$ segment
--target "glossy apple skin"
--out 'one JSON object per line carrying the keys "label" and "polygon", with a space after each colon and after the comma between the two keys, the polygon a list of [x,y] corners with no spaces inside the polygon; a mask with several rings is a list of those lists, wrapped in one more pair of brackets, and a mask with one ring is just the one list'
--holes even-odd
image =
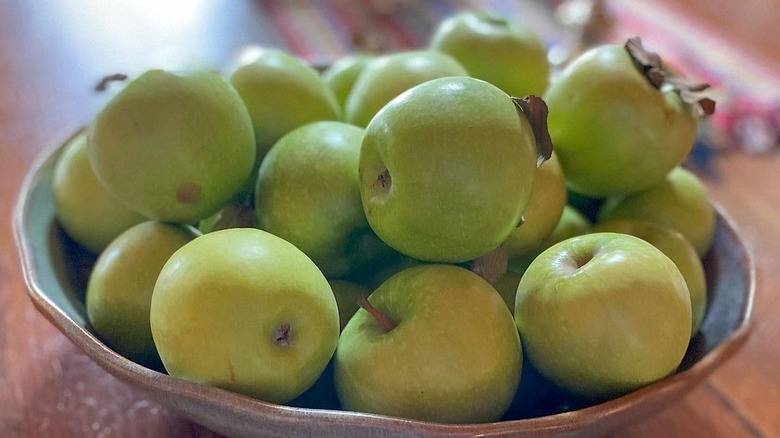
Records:
{"label": "glossy apple skin", "polygon": [[254,135],[246,108],[235,90],[216,73],[205,71],[179,73],[160,70],[150,70],[137,77],[115,95],[97,115],[90,127],[88,143],[90,162],[100,182],[125,205],[149,218],[170,222],[194,223],[215,213],[237,193],[248,180],[255,161]]}
{"label": "glossy apple skin", "polygon": [[566,181],[556,154],[553,152],[552,156],[537,169],[532,187],[531,195],[523,214],[523,224],[514,229],[504,243],[510,259],[526,254],[541,245],[554,229],[560,218],[567,201]]}
{"label": "glossy apple skin", "polygon": [[519,381],[522,364],[521,343],[510,312],[500,297],[488,283],[466,269],[451,265],[424,265],[407,269],[393,276],[370,295],[369,300],[375,308],[392,319],[398,326],[388,332],[364,309],[358,310],[342,332],[335,358],[334,366],[337,394],[344,408],[349,410],[445,423],[475,423],[499,420],[513,399]]}
{"label": "glossy apple skin", "polygon": [[365,214],[373,230],[390,246],[411,257],[425,261],[464,262],[486,254],[505,240],[516,226],[529,200],[536,168],[536,145],[530,125],[516,110],[508,95],[487,82],[467,77],[450,77],[436,79],[417,86],[399,96],[382,109],[367,127],[361,148],[359,171],[361,196]]}
{"label": "glossy apple skin", "polygon": [[158,364],[159,360],[150,327],[150,308],[155,282],[163,266],[175,251],[201,234],[191,226],[171,224],[155,221],[147,221],[128,228],[112,241],[99,256],[89,276],[85,300],[88,319],[99,338],[118,353],[138,363],[146,365]]}
{"label": "glossy apple skin", "polygon": [[697,119],[690,105],[684,104],[674,90],[664,86],[660,91],[652,86],[634,65],[623,45],[604,44],[581,55],[556,76],[544,96],[549,108],[549,131],[570,187],[579,193],[593,197],[599,197],[638,192],[660,182],[668,172],[681,163],[690,151],[696,138]]}
{"label": "glossy apple skin", "polygon": [[256,139],[258,165],[273,144],[285,134],[296,128],[315,121],[326,120],[340,120],[341,110],[334,94],[326,85],[319,73],[302,59],[279,49],[256,47],[243,53],[227,73],[230,82],[240,95],[249,112]]}
{"label": "glossy apple skin", "polygon": [[466,69],[470,76],[487,81],[497,86],[510,95],[520,97],[543,94],[547,88],[550,74],[550,65],[545,47],[538,35],[518,22],[479,11],[468,10],[456,14],[440,22],[431,39],[429,47],[449,54],[459,61]]}
{"label": "glossy apple skin", "polygon": [[433,79],[451,76],[467,76],[468,72],[451,56],[441,52],[429,50],[414,50],[387,54],[374,59],[366,66],[355,82],[345,102],[345,122],[365,127],[382,107],[394,98],[414,86]]}
{"label": "glossy apple skin", "polygon": [[[315,382],[330,360],[337,344],[339,332],[339,319],[336,301],[327,280],[312,261],[290,243],[261,230],[249,228],[234,228],[208,233],[192,241],[177,251],[164,266],[155,285],[150,315],[152,334],[165,368],[171,376],[223,388],[273,403],[285,403],[301,394]],[[286,331],[289,335],[284,343],[276,340]]]}
{"label": "glossy apple skin", "polygon": [[691,303],[685,280],[673,262],[652,245],[636,237],[615,233],[594,233],[566,240],[551,247],[538,256],[526,270],[518,286],[514,315],[528,358],[540,372],[562,389],[587,398],[601,400],[626,393],[663,378],[676,370],[686,351],[691,333]]}
{"label": "glossy apple skin", "polygon": [[308,124],[295,129],[284,136],[273,146],[259,168],[255,192],[255,203],[259,227],[294,244],[312,259],[329,279],[343,276],[359,265],[367,263],[382,252],[384,245],[376,248],[358,248],[359,240],[372,233],[363,211],[358,184],[358,164],[364,129],[356,126],[334,121],[321,121]]}
{"label": "glossy apple skin", "polygon": [[355,82],[364,69],[376,56],[362,53],[353,53],[342,57],[338,59],[324,70],[321,76],[327,87],[332,91],[343,111],[347,98],[353,87]]}
{"label": "glossy apple skin", "polygon": [[611,232],[628,234],[647,241],[660,250],[675,263],[686,281],[691,300],[692,318],[691,337],[695,336],[698,332],[706,312],[707,302],[707,289],[705,271],[700,257],[690,241],[677,231],[659,224],[642,220],[621,220],[617,219],[600,223],[594,226],[593,232]]}
{"label": "glossy apple skin", "polygon": [[52,178],[52,190],[55,213],[59,223],[70,237],[93,253],[98,254],[113,240],[120,234],[132,226],[147,220],[144,216],[126,207],[107,191],[97,178],[89,162],[86,131],[82,131],[66,145],[57,160]]}
{"label": "glossy apple skin", "polygon": [[641,192],[629,196],[615,197],[606,200],[599,213],[598,222],[616,219],[640,219],[658,223],[678,231],[691,241],[700,256],[704,256],[711,246],[715,231],[716,213],[710,201],[706,186],[694,173],[682,167],[677,167],[667,174],[661,182]]}
{"label": "glossy apple skin", "polygon": [[592,228],[592,224],[577,208],[568,204],[565,205],[561,215],[554,229],[544,241],[531,251],[516,257],[510,258],[508,264],[508,270],[517,273],[522,274],[528,266],[541,252],[555,244],[572,237],[586,234],[590,232]]}

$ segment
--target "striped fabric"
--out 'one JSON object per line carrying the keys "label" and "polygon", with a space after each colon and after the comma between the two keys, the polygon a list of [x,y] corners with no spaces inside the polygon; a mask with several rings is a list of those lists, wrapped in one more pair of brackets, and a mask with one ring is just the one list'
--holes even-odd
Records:
{"label": "striped fabric", "polygon": [[[704,124],[699,147],[717,149],[738,146],[752,152],[763,152],[777,147],[780,129],[780,74],[759,60],[748,58],[739,48],[729,44],[726,36],[717,34],[701,26],[693,19],[662,8],[650,0],[607,1],[608,11],[614,20],[613,27],[605,38],[609,41],[622,42],[631,36],[641,36],[646,46],[662,55],[667,62],[676,66],[690,77],[710,83],[718,103],[716,114]],[[315,64],[322,65],[366,46],[385,51],[405,50],[425,46],[436,24],[443,18],[465,8],[482,9],[518,20],[535,30],[549,47],[563,44],[563,34],[552,9],[561,1],[503,0],[266,0],[259,3],[275,29],[265,29],[277,33],[291,52]]]}

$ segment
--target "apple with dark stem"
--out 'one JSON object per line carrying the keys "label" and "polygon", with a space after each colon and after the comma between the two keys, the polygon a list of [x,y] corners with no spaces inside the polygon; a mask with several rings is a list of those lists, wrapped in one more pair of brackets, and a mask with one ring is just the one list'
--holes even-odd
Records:
{"label": "apple with dark stem", "polygon": [[361,147],[359,167],[360,191],[364,211],[371,227],[382,240],[398,251],[419,260],[457,263],[476,259],[497,248],[517,226],[530,197],[536,168],[550,156],[552,148],[546,135],[546,107],[540,98],[513,99],[496,87],[484,81],[467,77],[448,77],[429,81],[414,87],[391,101],[375,116],[367,128]]}
{"label": "apple with dark stem", "polygon": [[390,278],[368,297],[343,330],[336,353],[334,366],[337,395],[344,409],[355,411],[444,423],[472,423],[498,421],[511,403],[519,381],[522,364],[522,352],[519,337],[510,312],[500,297],[488,283],[466,269],[451,265],[435,265],[431,264],[406,269]]}

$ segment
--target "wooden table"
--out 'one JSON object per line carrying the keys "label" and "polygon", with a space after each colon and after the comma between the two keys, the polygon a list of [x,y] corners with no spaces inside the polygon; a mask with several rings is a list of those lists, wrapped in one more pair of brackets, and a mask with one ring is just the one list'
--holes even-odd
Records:
{"label": "wooden table", "polygon": [[[0,2],[0,212],[0,334],[0,436],[23,437],[125,436],[212,436],[216,435],[148,400],[95,365],[35,310],[26,294],[11,227],[11,215],[23,177],[38,156],[87,121],[99,109],[103,98],[90,90],[104,74],[156,66],[198,63],[210,66],[222,66],[239,46],[249,43],[282,44],[276,35],[265,32],[263,10],[258,2],[166,2],[179,9],[157,6],[139,7],[140,2],[95,2],[55,1],[4,1]],[[731,213],[753,251],[758,265],[758,294],[755,300],[753,334],[740,352],[689,395],[653,417],[621,429],[616,435],[637,437],[672,436],[780,436],[780,298],[780,190],[780,154],[756,156],[735,152],[718,155],[716,166],[719,178],[706,181],[713,197]],[[780,67],[775,25],[780,18],[780,6],[771,0],[755,0],[750,7],[744,3],[695,1],[679,7],[700,9],[703,21],[731,33],[751,51],[762,54]]]}

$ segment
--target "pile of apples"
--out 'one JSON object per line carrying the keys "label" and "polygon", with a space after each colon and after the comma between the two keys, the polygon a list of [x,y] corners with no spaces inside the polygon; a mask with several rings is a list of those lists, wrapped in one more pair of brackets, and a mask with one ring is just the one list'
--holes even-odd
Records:
{"label": "pile of apples", "polygon": [[596,402],[624,394],[675,373],[706,312],[706,285],[701,259],[712,243],[715,215],[702,182],[681,166],[694,143],[700,116],[713,110],[713,102],[701,96],[706,86],[686,81],[636,40],[595,47],[553,72],[539,37],[515,21],[475,11],[464,11],[440,22],[426,48],[392,53],[348,55],[321,72],[294,55],[270,47],[248,50],[223,72],[151,70],[122,84],[86,129],[69,142],[58,159],[53,182],[56,215],[66,233],[97,256],[86,290],[87,315],[94,332],[111,348],[130,359],[186,380],[217,386],[272,403],[287,404],[327,377],[342,409],[445,423],[476,423],[500,420],[514,400],[532,398],[519,384],[525,361],[560,390]]}

